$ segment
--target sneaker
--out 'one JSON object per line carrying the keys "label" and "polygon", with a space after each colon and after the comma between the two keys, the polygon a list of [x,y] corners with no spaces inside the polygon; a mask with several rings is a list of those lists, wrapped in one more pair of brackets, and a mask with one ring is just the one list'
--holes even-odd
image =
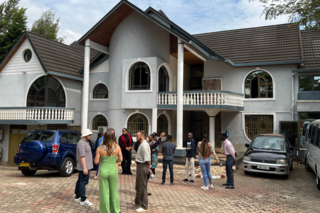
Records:
{"label": "sneaker", "polygon": [[165,182],[162,182],[161,185],[165,185]]}
{"label": "sneaker", "polygon": [[140,208],[137,209],[136,212],[143,212],[148,211],[144,209],[140,207]]}
{"label": "sneaker", "polygon": [[212,183],[209,187],[209,188],[213,188],[213,184]]}
{"label": "sneaker", "polygon": [[95,176],[94,179],[97,180],[97,176]]}
{"label": "sneaker", "polygon": [[94,205],[90,202],[89,201],[87,198],[84,202],[80,202],[80,205],[83,206],[91,206]]}
{"label": "sneaker", "polygon": [[208,186],[204,186],[200,188],[203,190],[208,190],[209,189]]}
{"label": "sneaker", "polygon": [[187,182],[190,184],[195,182],[193,181],[195,180],[191,180]]}
{"label": "sneaker", "polygon": [[174,183],[169,184],[172,186],[174,186]]}
{"label": "sneaker", "polygon": [[180,182],[182,182],[187,183],[188,181],[188,179],[185,179]]}
{"label": "sneaker", "polygon": [[81,198],[75,198],[74,201],[76,202],[80,202],[81,200]]}

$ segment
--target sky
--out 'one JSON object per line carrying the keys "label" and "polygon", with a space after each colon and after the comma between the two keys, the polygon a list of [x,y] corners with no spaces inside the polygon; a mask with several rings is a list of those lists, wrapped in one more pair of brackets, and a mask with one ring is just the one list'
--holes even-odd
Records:
{"label": "sky", "polygon": [[[264,8],[262,4],[257,1],[253,2],[249,2],[249,0],[131,0],[129,1],[144,10],[151,6],[157,10],[161,9],[169,18],[172,21],[191,34],[237,29],[270,25],[280,24],[288,22],[288,16],[283,16],[279,17],[275,20],[266,20],[260,15]],[[20,0],[20,6],[27,8],[26,14],[28,18],[28,28],[30,28],[35,20],[39,19],[43,12],[50,8],[56,13],[56,18],[60,18],[60,25],[59,36],[66,36],[65,44],[70,44],[78,39],[84,34],[106,14],[121,0],[29,0]],[[6,0],[0,0],[1,3]]]}

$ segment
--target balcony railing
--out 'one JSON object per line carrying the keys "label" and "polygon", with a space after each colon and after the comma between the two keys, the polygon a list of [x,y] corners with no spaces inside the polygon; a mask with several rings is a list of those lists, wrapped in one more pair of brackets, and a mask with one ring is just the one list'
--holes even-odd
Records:
{"label": "balcony railing", "polygon": [[0,120],[19,120],[50,121],[69,121],[74,120],[74,109],[67,108],[47,107],[10,107],[6,108],[1,106],[0,111]]}
{"label": "balcony railing", "polygon": [[[226,91],[187,91],[189,92],[184,92],[183,97],[183,104],[186,105],[225,105],[230,106],[243,107],[243,100],[244,96],[243,94]],[[158,95],[158,105],[176,105],[177,103],[177,96],[176,92],[159,92]]]}

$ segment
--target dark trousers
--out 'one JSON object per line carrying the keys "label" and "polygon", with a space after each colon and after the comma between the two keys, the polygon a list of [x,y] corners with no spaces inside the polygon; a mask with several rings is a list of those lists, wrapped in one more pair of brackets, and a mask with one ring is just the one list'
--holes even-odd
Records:
{"label": "dark trousers", "polygon": [[173,173],[173,160],[163,160],[163,169],[162,182],[165,182],[166,177],[167,165],[169,165],[170,176],[170,180],[172,184],[174,180]]}
{"label": "dark trousers", "polygon": [[226,169],[227,179],[227,183],[233,186],[234,186],[234,180],[232,168],[234,159],[233,158],[231,155],[228,155],[226,161]]}
{"label": "dark trousers", "polygon": [[144,209],[148,209],[148,201],[147,182],[147,176],[149,172],[149,165],[146,163],[140,164],[142,163],[137,163],[136,180],[136,190],[135,205]]}
{"label": "dark trousers", "polygon": [[79,171],[79,174],[75,189],[75,194],[76,194],[75,198],[80,198],[81,196],[81,202],[83,202],[87,199],[86,194],[86,185],[88,184],[90,175],[90,170],[88,170],[88,175],[86,175],[82,172],[84,171]]}
{"label": "dark trousers", "polygon": [[129,152],[126,150],[122,150],[123,160],[121,163],[123,173],[130,174],[131,172],[131,155],[132,155],[131,151]]}

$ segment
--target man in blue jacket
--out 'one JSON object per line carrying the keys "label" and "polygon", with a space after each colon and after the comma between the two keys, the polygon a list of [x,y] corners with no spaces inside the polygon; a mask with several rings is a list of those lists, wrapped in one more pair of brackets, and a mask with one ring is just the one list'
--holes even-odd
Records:
{"label": "man in blue jacket", "polygon": [[[189,132],[188,134],[188,138],[186,152],[187,150],[186,157],[185,174],[185,178],[182,182],[190,183],[194,183],[195,173],[194,159],[196,158],[196,143],[194,139],[193,140],[193,136],[192,132]],[[191,174],[191,180],[189,181],[188,182],[189,172],[189,168],[190,166]]]}

